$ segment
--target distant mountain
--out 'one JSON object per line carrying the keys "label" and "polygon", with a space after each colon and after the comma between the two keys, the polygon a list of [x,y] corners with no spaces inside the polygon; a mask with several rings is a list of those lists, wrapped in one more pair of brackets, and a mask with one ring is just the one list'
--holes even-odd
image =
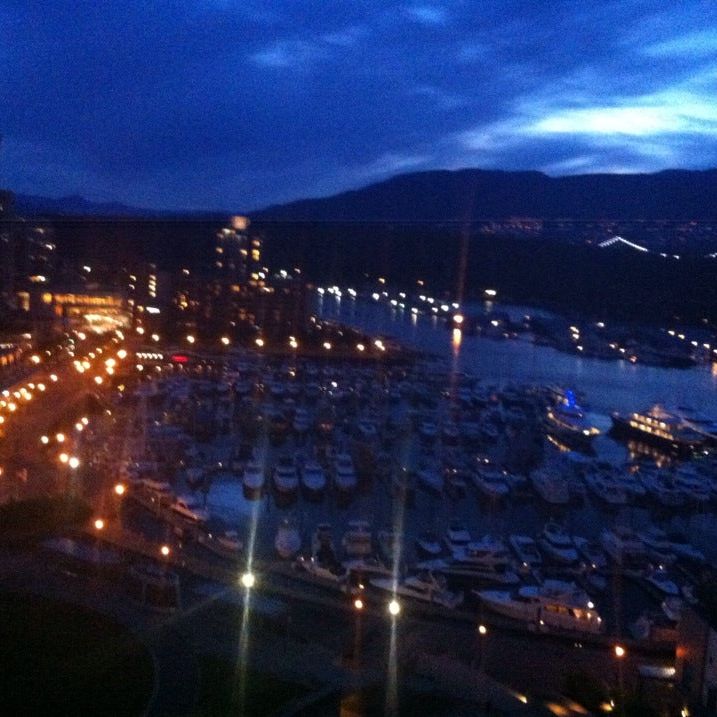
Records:
{"label": "distant mountain", "polygon": [[268,207],[251,214],[253,219],[271,221],[380,222],[464,222],[512,217],[634,220],[644,219],[689,220],[695,219],[710,220],[717,218],[717,169],[698,171],[668,170],[653,174],[600,174],[551,177],[536,171],[513,172],[473,169],[452,171],[442,170],[399,175],[385,181],[325,198],[303,200]]}
{"label": "distant mountain", "polygon": [[157,214],[158,212],[131,207],[120,203],[96,203],[77,195],[55,198],[18,194],[15,198],[15,211],[19,216],[55,215],[78,216],[143,216]]}
{"label": "distant mountain", "polygon": [[114,202],[102,203],[90,201],[79,195],[73,195],[55,198],[18,194],[15,198],[15,213],[20,216],[54,216],[112,218],[195,219],[207,220],[216,217],[225,217],[235,212],[229,212],[185,210],[163,210],[140,208]]}

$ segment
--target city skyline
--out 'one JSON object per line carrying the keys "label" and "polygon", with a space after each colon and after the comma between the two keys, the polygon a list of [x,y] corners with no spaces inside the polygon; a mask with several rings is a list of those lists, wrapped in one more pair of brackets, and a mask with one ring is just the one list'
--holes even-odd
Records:
{"label": "city skyline", "polygon": [[0,13],[5,33],[0,86],[6,101],[0,162],[0,184],[20,193],[53,196],[80,194],[94,201],[114,201],[156,209],[250,209],[303,197],[328,195],[408,171],[469,166],[540,170],[552,175],[599,172],[656,171],[669,167],[701,169],[717,165],[717,112],[712,105],[717,75],[717,12],[711,4],[696,0],[672,8],[656,2],[585,3],[542,6],[520,1],[472,4],[468,2],[323,4],[320,13],[309,6],[206,0],[177,7],[143,8],[108,2],[98,9],[74,3],[6,3]]}

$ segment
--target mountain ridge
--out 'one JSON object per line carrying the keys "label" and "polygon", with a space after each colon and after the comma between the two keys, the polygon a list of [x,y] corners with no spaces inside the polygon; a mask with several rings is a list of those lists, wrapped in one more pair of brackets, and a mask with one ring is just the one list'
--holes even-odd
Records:
{"label": "mountain ridge", "polygon": [[[454,170],[440,169],[394,175],[384,180],[324,197],[299,199],[247,212],[251,218],[260,221],[351,222],[471,222],[521,217],[541,219],[618,220],[717,220],[717,169],[693,170],[667,169],[654,173],[617,174],[601,173],[553,177],[536,170],[517,171],[464,168]],[[140,208],[117,202],[94,202],[77,195],[53,198],[18,193],[15,198],[16,213],[21,216],[42,216],[125,218],[211,218],[240,213],[228,210],[167,210]]]}
{"label": "mountain ridge", "polygon": [[548,219],[566,218],[589,220],[607,219],[684,220],[709,220],[717,218],[717,169],[697,170],[666,169],[656,173],[622,174],[603,173],[554,177],[532,170],[521,171],[489,170],[465,168],[457,170],[434,170],[397,175],[383,181],[323,198],[305,199],[270,206],[250,213],[253,219],[271,221],[317,221],[464,222],[521,217]]}

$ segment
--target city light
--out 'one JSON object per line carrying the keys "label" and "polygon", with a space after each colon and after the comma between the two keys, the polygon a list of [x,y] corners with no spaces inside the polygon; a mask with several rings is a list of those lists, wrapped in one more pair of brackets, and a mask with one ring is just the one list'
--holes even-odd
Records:
{"label": "city light", "polygon": [[115,494],[119,496],[123,496],[126,492],[126,488],[124,484],[120,483],[119,483],[114,486],[114,490]]}
{"label": "city light", "polygon": [[122,359],[126,358],[127,354],[127,351],[124,349],[120,349],[117,353],[117,357],[120,359]]}
{"label": "city light", "polygon": [[98,385],[102,384],[103,383],[103,379],[102,376],[95,376],[94,378],[94,382]]}
{"label": "city light", "polygon": [[222,338],[221,336],[221,341],[222,345],[227,346],[229,346],[231,342],[229,337],[225,336],[223,336]]}
{"label": "city light", "polygon": [[53,373],[49,377],[52,382],[57,382],[58,380],[58,379],[57,375]]}
{"label": "city light", "polygon": [[68,464],[71,469],[76,469],[80,466],[80,461],[77,457],[73,456],[68,459]]}
{"label": "city light", "polygon": [[464,317],[463,315],[458,313],[453,316],[453,320],[456,325],[462,325],[464,321]]}
{"label": "city light", "polygon": [[256,346],[260,348],[262,348],[264,345],[264,340],[261,338],[257,338],[255,341]]}
{"label": "city light", "polygon": [[55,437],[57,442],[59,443],[63,443],[65,440],[65,435],[62,433],[57,433]]}
{"label": "city light", "polygon": [[69,460],[69,456],[67,453],[63,452],[64,453],[60,453],[59,458],[60,462],[64,464],[67,464]]}
{"label": "city light", "polygon": [[94,525],[95,529],[99,531],[104,529],[105,525],[104,519],[98,518],[94,521]]}
{"label": "city light", "polygon": [[626,654],[626,650],[623,646],[618,644],[614,646],[614,653],[616,657],[620,659],[624,657]]}
{"label": "city light", "polygon": [[360,352],[366,351],[365,350],[365,345],[362,343],[358,343],[356,346],[357,350]]}
{"label": "city light", "polygon": [[49,442],[49,437],[45,435],[43,435],[42,437],[41,435],[40,441],[43,445],[47,445]]}
{"label": "city light", "polygon": [[167,557],[169,556],[171,551],[169,546],[165,544],[161,546],[160,551],[160,552],[163,557]]}
{"label": "city light", "polygon": [[488,631],[486,626],[483,624],[479,624],[478,629],[478,633],[482,636],[486,635]]}
{"label": "city light", "polygon": [[489,297],[494,297],[497,295],[497,291],[494,289],[484,289],[484,294]]}
{"label": "city light", "polygon": [[194,344],[195,342],[195,337],[192,335],[187,335],[186,337],[186,341],[190,344]]}
{"label": "city light", "polygon": [[358,598],[356,598],[353,604],[355,609],[360,611],[364,608],[364,604],[362,599]]}
{"label": "city light", "polygon": [[254,587],[256,580],[255,576],[252,572],[248,571],[243,573],[241,577],[241,583],[246,589],[250,589]]}
{"label": "city light", "polygon": [[394,617],[398,616],[401,610],[400,604],[396,599],[392,599],[388,604],[388,610],[390,614]]}
{"label": "city light", "polygon": [[323,348],[327,350],[331,350],[332,346],[331,342],[327,341],[323,342]]}

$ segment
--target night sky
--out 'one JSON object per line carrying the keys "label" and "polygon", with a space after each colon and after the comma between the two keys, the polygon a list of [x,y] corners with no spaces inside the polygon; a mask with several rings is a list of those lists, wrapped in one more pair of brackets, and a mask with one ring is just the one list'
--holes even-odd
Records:
{"label": "night sky", "polygon": [[161,0],[0,0],[0,184],[22,193],[56,196],[77,193],[94,200],[125,202],[139,207],[247,210],[289,199],[335,193],[408,171],[464,167],[538,169],[554,175],[595,172],[653,171],[669,167],[702,168],[717,166],[717,4],[712,0],[564,0],[459,0],[434,4],[363,0],[199,0],[182,2]]}

